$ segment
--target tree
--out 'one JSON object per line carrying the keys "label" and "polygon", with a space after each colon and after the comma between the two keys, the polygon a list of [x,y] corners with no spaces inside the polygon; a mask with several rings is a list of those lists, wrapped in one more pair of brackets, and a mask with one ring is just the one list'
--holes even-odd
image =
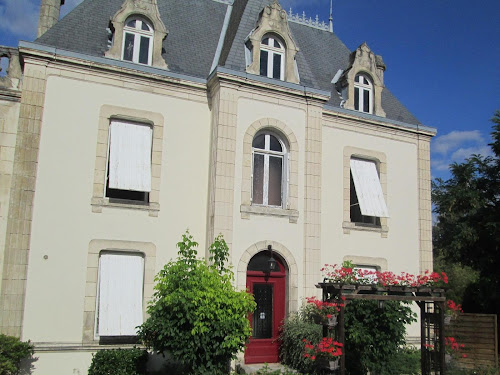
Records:
{"label": "tree", "polygon": [[463,266],[470,267],[478,272],[478,279],[467,287],[464,296],[463,305],[466,312],[500,313],[500,275],[498,271],[500,266],[500,115],[500,111],[496,111],[492,119],[493,127],[491,148],[494,156],[473,155],[462,163],[454,163],[450,166],[451,178],[447,180],[437,179],[433,181],[432,190],[432,198],[435,207],[434,211],[438,214],[435,226],[433,239],[436,255],[444,258],[449,262],[455,262]]}
{"label": "tree", "polygon": [[238,291],[233,287],[234,277],[231,268],[226,268],[225,264],[228,259],[228,246],[220,234],[210,248],[210,265],[204,260],[196,258],[198,245],[187,231],[177,245],[179,249],[177,260],[168,262],[155,278],[156,284],[153,299],[148,308],[149,317],[143,325],[139,327],[139,337],[148,348],[160,353],[167,352],[184,364],[190,374],[205,374],[210,375],[227,374],[229,362],[244,346],[251,333],[248,314],[254,310],[256,305],[251,295],[245,291]]}

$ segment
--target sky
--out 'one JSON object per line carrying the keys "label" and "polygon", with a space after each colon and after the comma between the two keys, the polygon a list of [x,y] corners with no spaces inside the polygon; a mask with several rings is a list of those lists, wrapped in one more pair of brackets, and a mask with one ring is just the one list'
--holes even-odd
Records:
{"label": "sky", "polygon": [[[349,49],[353,50],[366,41],[372,51],[382,56],[387,67],[384,77],[386,87],[425,125],[436,128],[438,132],[431,144],[431,161],[432,177],[449,178],[449,163],[462,161],[473,154],[490,155],[491,151],[487,144],[491,142],[491,119],[496,109],[500,110],[500,20],[500,0],[333,0],[333,30]],[[36,36],[40,0],[0,0],[0,45],[16,46],[19,40],[33,41]],[[320,20],[328,21],[330,9],[330,0],[280,0],[282,8],[314,18],[318,15]],[[62,18],[82,0],[66,0],[61,9]]]}

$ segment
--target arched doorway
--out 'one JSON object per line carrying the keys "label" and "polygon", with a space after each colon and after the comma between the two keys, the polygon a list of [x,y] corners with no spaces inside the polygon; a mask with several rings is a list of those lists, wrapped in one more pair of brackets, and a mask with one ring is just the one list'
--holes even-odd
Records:
{"label": "arched doorway", "polygon": [[287,271],[284,261],[273,252],[273,256],[277,263],[276,270],[269,272],[269,260],[272,253],[268,250],[257,253],[248,263],[246,285],[250,293],[254,295],[255,300],[257,304],[256,310],[249,317],[252,328],[252,335],[245,351],[245,363],[272,363],[279,362],[278,348],[279,328],[285,316],[286,286],[286,281]]}

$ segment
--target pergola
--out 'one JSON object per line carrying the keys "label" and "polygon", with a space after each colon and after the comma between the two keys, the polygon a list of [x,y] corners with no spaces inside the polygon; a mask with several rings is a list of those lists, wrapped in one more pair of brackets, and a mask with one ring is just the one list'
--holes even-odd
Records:
{"label": "pergola", "polygon": [[[416,302],[420,308],[421,346],[421,375],[441,375],[445,374],[445,356],[444,313],[446,300],[443,288],[390,286],[384,287],[372,285],[357,285],[324,282],[315,286],[322,289],[324,302],[328,302],[345,297],[345,303],[340,308],[338,323],[334,328],[335,339],[345,345],[345,307],[350,301],[357,300],[389,301]],[[339,375],[345,375],[345,355],[341,355],[340,361]],[[332,331],[324,324],[323,331],[324,338],[330,335]],[[425,349],[430,347],[436,348],[432,351]]]}

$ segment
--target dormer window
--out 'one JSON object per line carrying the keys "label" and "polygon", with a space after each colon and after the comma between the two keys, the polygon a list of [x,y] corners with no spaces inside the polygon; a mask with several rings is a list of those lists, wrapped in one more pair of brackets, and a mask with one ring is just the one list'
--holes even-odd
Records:
{"label": "dormer window", "polygon": [[366,75],[362,74],[357,74],[355,78],[354,87],[354,109],[361,112],[369,113],[373,113],[373,85],[370,79]]}
{"label": "dormer window", "polygon": [[284,80],[285,66],[285,49],[283,43],[273,36],[265,36],[262,40],[260,48],[260,75],[276,79]]}
{"label": "dormer window", "polygon": [[151,65],[152,58],[154,30],[148,22],[139,18],[138,18],[128,20],[123,30],[124,34],[123,51],[123,60],[146,65]]}

